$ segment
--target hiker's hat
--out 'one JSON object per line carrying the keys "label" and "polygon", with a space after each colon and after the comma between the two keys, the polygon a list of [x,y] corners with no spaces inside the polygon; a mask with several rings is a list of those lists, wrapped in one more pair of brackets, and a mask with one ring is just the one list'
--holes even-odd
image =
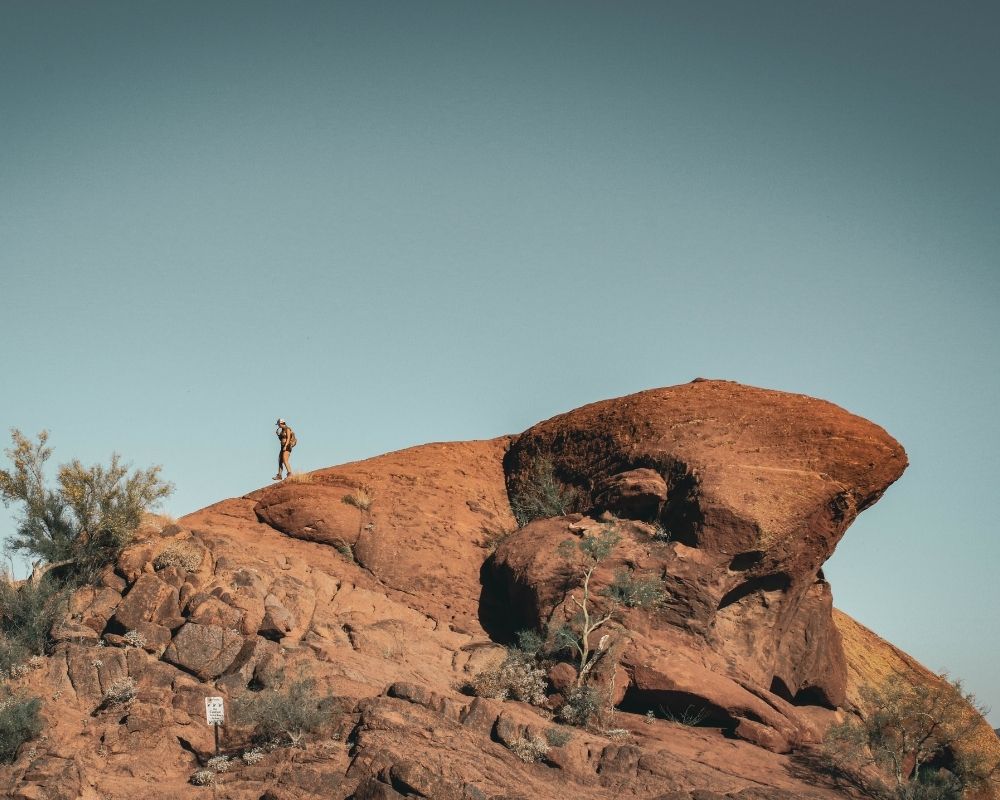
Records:
{"label": "hiker's hat", "polygon": [[279,418],[276,423],[277,424],[285,424],[285,420],[283,418]]}

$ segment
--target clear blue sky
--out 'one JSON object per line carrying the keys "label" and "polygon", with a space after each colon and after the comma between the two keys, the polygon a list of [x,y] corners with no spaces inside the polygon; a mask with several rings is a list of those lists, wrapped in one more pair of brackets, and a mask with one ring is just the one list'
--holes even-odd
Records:
{"label": "clear blue sky", "polygon": [[[707,376],[821,396],[880,423],[906,446],[913,464],[900,482],[852,528],[827,570],[838,605],[933,668],[947,667],[1000,709],[996,575],[1000,553],[993,504],[1000,478],[1000,313],[1000,72],[996,44],[1000,13],[995,3],[857,2],[244,2],[5,2],[0,7],[0,309],[3,349],[0,426],[51,430],[56,460],[104,461],[114,448],[138,465],[161,463],[178,490],[167,506],[175,516],[265,484],[274,472],[273,419],[285,415],[298,432],[297,469],[317,468],[423,442],[498,436],[593,400]],[[0,509],[0,535],[12,524]]]}

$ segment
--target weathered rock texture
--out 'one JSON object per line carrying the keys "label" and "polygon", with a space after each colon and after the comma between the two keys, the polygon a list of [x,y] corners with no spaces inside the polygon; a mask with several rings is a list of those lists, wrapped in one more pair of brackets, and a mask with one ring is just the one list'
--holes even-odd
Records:
{"label": "weathered rock texture", "polygon": [[[54,651],[14,687],[43,698],[46,735],[23,746],[14,765],[0,769],[0,796],[25,800],[216,797],[245,800],[297,798],[656,798],[670,800],[833,798],[851,795],[812,769],[811,743],[856,700],[857,685],[872,678],[871,653],[899,653],[846,618],[832,616],[830,591],[819,569],[855,516],[879,497],[906,465],[902,449],[883,430],[825,402],[720,382],[700,382],[587,406],[513,436],[489,441],[427,445],[317,472],[209,507],[166,527],[147,530],[96,585],[75,593],[68,618],[53,631]],[[505,655],[501,644],[519,626],[541,627],[564,614],[567,589],[557,544],[592,527],[613,513],[623,542],[594,578],[600,587],[621,567],[666,576],[671,596],[656,613],[627,610],[614,624],[613,642],[595,677],[621,704],[614,723],[625,733],[568,729],[571,737],[533,765],[520,761],[509,748],[557,726],[545,708],[470,697],[460,687]],[[328,736],[220,774],[215,789],[195,789],[186,781],[213,753],[212,731],[204,722],[204,697],[266,689],[302,671],[342,699]],[[536,521],[517,531],[508,499],[539,454],[552,457],[559,478],[580,492],[579,514]],[[645,717],[645,710],[704,711],[700,728]],[[137,681],[137,697],[125,706],[105,702],[107,689],[125,676]],[[224,751],[236,754],[247,744],[247,731],[230,722],[223,735]],[[564,691],[576,673],[565,663],[551,670],[552,691]],[[935,680],[927,672],[910,663],[916,680]]]}
{"label": "weathered rock texture", "polygon": [[[621,655],[627,683],[616,687],[630,703],[654,708],[699,705],[758,743],[786,750],[794,743],[814,740],[818,732],[793,705],[843,706],[847,673],[840,638],[831,618],[832,595],[820,569],[851,522],[899,477],[907,464],[904,449],[881,428],[822,400],[717,381],[698,382],[593,404],[541,423],[515,439],[504,459],[509,488],[517,494],[540,457],[552,460],[557,477],[577,491],[581,510],[595,517],[603,512],[628,521],[618,525],[627,540],[597,577],[598,588],[624,567],[666,578],[671,595],[661,613],[627,620],[625,628],[633,632]],[[490,567],[488,583],[496,592],[508,626],[543,628],[566,613],[561,566],[553,550],[568,533],[559,519],[530,524],[502,545]],[[642,520],[668,533],[671,543],[661,544]]]}

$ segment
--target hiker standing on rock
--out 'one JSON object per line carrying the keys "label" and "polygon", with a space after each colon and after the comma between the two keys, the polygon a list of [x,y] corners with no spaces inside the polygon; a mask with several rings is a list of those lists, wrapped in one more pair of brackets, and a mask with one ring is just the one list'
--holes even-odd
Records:
{"label": "hiker standing on rock", "polygon": [[282,469],[284,468],[286,474],[285,477],[289,477],[292,473],[289,462],[291,451],[297,443],[296,437],[293,431],[287,424],[283,418],[278,418],[277,424],[276,434],[279,440],[280,446],[278,461],[278,470],[274,480],[282,480]]}

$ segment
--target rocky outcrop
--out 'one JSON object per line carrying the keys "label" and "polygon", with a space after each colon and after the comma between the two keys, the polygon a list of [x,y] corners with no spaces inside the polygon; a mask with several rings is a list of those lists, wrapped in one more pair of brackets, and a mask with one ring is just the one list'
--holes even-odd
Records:
{"label": "rocky outcrop", "polygon": [[[823,401],[720,382],[699,382],[587,406],[514,436],[487,441],[427,445],[317,472],[220,503],[144,534],[97,583],[72,597],[69,617],[53,630],[54,651],[14,686],[44,699],[46,738],[24,745],[14,765],[0,769],[0,794],[21,800],[142,796],[151,800],[204,794],[186,782],[214,753],[212,731],[204,722],[205,695],[234,699],[304,674],[339,698],[327,735],[217,775],[216,795],[236,800],[422,797],[476,799],[616,796],[668,800],[828,799],[851,795],[814,769],[808,755],[824,726],[854,704],[867,653],[882,652],[833,610],[821,566],[857,513],[875,501],[906,465],[904,452],[883,430]],[[594,576],[594,589],[609,585],[618,569],[666,577],[668,600],[654,613],[626,608],[609,627],[611,643],[594,679],[619,704],[612,729],[567,728],[545,707],[473,697],[463,689],[472,677],[504,659],[504,644],[519,627],[543,628],[566,613],[569,584],[558,545],[610,521],[622,542]],[[581,498],[578,513],[516,527],[507,494],[517,492],[538,456],[551,458],[558,478]],[[223,751],[237,757],[249,744],[247,731],[230,719],[223,731]],[[570,690],[577,672],[562,662],[549,669],[550,697]],[[534,764],[514,755],[525,740],[550,743]],[[135,682],[135,699],[115,705],[107,695],[125,679]],[[694,711],[698,726],[669,721],[661,709],[681,720]]]}
{"label": "rocky outcrop", "polygon": [[[706,708],[727,708],[724,697],[750,692],[769,710],[728,706],[733,725],[782,749],[815,733],[788,710],[799,704],[835,708],[845,701],[846,669],[839,635],[832,621],[832,595],[820,568],[857,514],[874,503],[901,474],[907,463],[903,448],[882,429],[831,404],[808,397],[758,389],[721,381],[699,381],[586,406],[535,426],[514,440],[504,460],[510,492],[523,492],[538,459],[552,461],[557,479],[575,491],[582,512],[628,520],[629,541],[599,578],[606,583],[614,570],[627,567],[665,576],[670,592],[665,608],[646,623],[629,619],[628,630],[650,630],[634,637],[621,656],[636,696],[651,702],[672,698],[703,703]],[[552,550],[568,527],[551,520],[528,526],[502,545],[491,565],[490,585],[503,597],[534,595],[518,622],[540,630],[561,613],[560,574],[551,560],[535,558],[535,551]],[[694,685],[678,689],[676,675],[698,668],[731,683],[730,688],[698,692]],[[654,691],[650,663],[669,664]],[[761,724],[774,728],[765,738],[758,730]],[[710,686],[714,682],[700,679],[689,683]]]}

